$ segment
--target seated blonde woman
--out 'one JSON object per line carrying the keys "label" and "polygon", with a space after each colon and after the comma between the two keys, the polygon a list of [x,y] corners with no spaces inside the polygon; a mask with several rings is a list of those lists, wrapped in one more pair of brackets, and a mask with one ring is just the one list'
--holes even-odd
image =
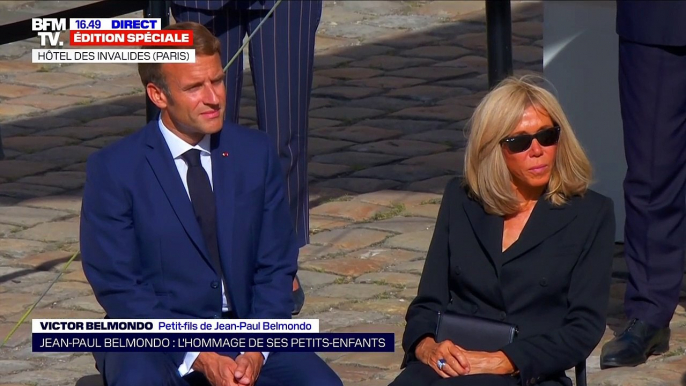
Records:
{"label": "seated blonde woman", "polygon": [[[416,298],[408,308],[403,344],[406,354],[402,365],[404,369],[390,385],[395,386],[446,385],[490,386],[501,385],[573,385],[564,372],[586,359],[603,335],[609,294],[615,225],[612,200],[588,189],[591,178],[591,167],[558,102],[548,91],[524,79],[508,78],[488,94],[476,109],[471,121],[471,131],[466,151],[464,178],[452,180],[446,187]],[[450,339],[437,342],[436,335],[439,313],[458,315],[476,323],[505,323],[519,329],[516,337],[491,350],[468,349],[455,344]],[[452,331],[457,338],[479,342],[480,336],[466,336],[472,327]]]}

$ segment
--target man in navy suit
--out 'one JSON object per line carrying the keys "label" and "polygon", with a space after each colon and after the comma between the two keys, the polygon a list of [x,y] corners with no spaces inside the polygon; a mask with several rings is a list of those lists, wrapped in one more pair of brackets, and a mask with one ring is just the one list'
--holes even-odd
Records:
{"label": "man in navy suit", "polygon": [[626,211],[625,238],[625,255],[630,277],[627,286],[625,298],[625,311],[629,321],[625,329],[603,347],[601,355],[601,368],[635,366],[646,361],[648,356],[666,352],[669,348],[670,331],[669,324],[678,303],[684,270],[684,257],[686,253],[686,22],[686,1],[634,1],[618,0],[617,5],[617,32],[619,36],[619,81],[627,170],[624,186]]}
{"label": "man in navy suit", "polygon": [[[88,160],[81,221],[81,249],[84,272],[108,318],[141,318],[156,319],[179,318],[290,318],[293,305],[290,291],[297,266],[297,244],[289,214],[281,168],[272,143],[266,134],[224,120],[226,99],[219,42],[207,29],[196,23],[179,23],[166,29],[193,30],[196,63],[139,64],[139,72],[149,97],[161,111],[159,119],[148,123],[143,129],[92,155]],[[108,386],[157,385],[188,385],[193,377],[214,385],[343,385],[338,377],[315,353],[280,353],[108,352],[94,354],[97,366]]]}
{"label": "man in navy suit", "polygon": [[[309,207],[307,162],[308,116],[312,79],[315,35],[322,14],[322,0],[284,0],[252,39],[249,48],[251,72],[256,95],[257,121],[258,128],[270,135],[277,148],[283,173],[286,179],[286,192],[299,247],[309,244]],[[225,66],[242,45],[244,37],[253,32],[276,2],[272,0],[173,0],[171,10],[176,21],[192,21],[201,23],[220,39],[222,46],[222,62]],[[243,75],[243,57],[241,54],[227,71],[226,83],[228,99],[226,118],[232,122],[238,123]],[[297,279],[293,284],[295,305],[294,314],[298,314],[304,302],[304,295]]]}

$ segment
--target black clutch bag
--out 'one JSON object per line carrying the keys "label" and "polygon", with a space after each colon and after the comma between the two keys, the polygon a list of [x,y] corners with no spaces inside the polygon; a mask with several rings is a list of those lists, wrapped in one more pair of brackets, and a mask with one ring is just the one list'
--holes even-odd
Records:
{"label": "black clutch bag", "polygon": [[513,342],[518,332],[517,327],[513,325],[488,319],[478,317],[461,315],[453,313],[439,313],[438,318],[438,323],[436,331],[436,341],[440,342],[444,340],[449,340],[455,344],[466,350],[477,351],[496,352],[508,344]]}

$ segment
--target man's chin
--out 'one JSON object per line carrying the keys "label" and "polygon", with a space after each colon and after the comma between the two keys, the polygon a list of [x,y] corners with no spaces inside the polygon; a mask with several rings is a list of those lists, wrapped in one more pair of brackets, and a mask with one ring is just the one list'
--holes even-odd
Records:
{"label": "man's chin", "polygon": [[205,117],[201,116],[199,122],[202,125],[206,132],[214,133],[219,131],[223,128],[224,122],[223,115],[212,117]]}
{"label": "man's chin", "polygon": [[218,132],[222,130],[223,126],[224,125],[220,125],[212,124],[214,125],[209,125],[205,126],[205,133],[209,134],[213,134]]}

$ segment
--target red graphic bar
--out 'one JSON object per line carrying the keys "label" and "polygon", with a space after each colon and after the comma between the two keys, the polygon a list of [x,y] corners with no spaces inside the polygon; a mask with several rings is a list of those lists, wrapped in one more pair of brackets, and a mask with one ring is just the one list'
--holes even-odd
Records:
{"label": "red graphic bar", "polygon": [[161,30],[121,31],[111,30],[103,30],[99,31],[85,30],[77,30],[70,33],[70,45],[73,46],[192,46],[193,42],[193,32],[189,30],[177,30],[173,31]]}

